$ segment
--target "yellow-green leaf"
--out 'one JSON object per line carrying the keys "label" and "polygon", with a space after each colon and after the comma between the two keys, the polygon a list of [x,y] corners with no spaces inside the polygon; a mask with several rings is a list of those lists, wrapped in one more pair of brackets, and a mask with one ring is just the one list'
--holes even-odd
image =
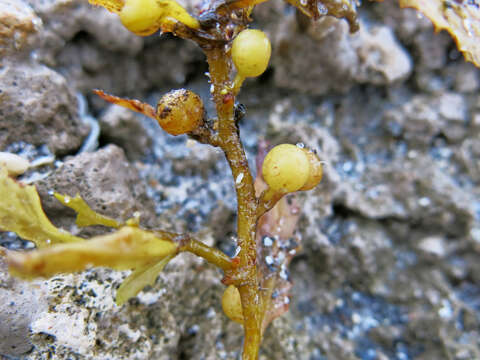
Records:
{"label": "yellow-green leaf", "polygon": [[175,255],[170,255],[158,262],[142,266],[134,270],[123,282],[117,291],[116,300],[116,304],[120,306],[124,304],[129,299],[135,296],[148,285],[153,285],[155,282],[159,274],[174,256]]}
{"label": "yellow-green leaf", "polygon": [[463,54],[466,60],[471,62],[480,67],[480,8],[478,2],[474,1],[434,0],[400,0],[400,6],[415,8],[421,12],[432,21],[437,31],[444,30],[448,31],[455,40],[458,48]]}
{"label": "yellow-green leaf", "polygon": [[72,209],[77,212],[76,224],[80,227],[83,227],[95,225],[101,225],[114,228],[118,228],[122,225],[115,220],[106,216],[100,214],[92,210],[86,202],[78,194],[73,198],[67,195],[63,195],[56,193],[53,195],[64,205]]}
{"label": "yellow-green leaf", "polygon": [[152,232],[133,227],[126,226],[111,234],[95,237],[87,241],[68,244],[61,244],[38,250],[26,252],[7,251],[7,261],[13,274],[23,278],[48,277],[60,273],[68,273],[80,271],[95,266],[107,267],[120,270],[138,268],[172,255],[177,253],[177,244],[165,239],[159,238]]}
{"label": "yellow-green leaf", "polygon": [[4,231],[11,231],[16,233],[24,239],[32,241],[40,248],[56,243],[70,243],[83,241],[83,239],[72,235],[55,227],[44,214],[38,194],[34,186],[22,184],[9,177],[6,169],[0,166],[0,229]]}

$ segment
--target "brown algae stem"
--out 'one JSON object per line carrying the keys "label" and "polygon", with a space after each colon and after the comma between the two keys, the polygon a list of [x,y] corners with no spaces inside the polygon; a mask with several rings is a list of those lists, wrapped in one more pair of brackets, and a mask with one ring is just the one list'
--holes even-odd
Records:
{"label": "brown algae stem", "polygon": [[192,253],[205,259],[210,263],[215,265],[223,270],[230,270],[233,266],[231,259],[225,254],[219,250],[215,248],[210,247],[203,243],[194,239],[190,239],[185,245],[180,248],[180,251],[187,251]]}
{"label": "brown algae stem", "polygon": [[256,199],[253,181],[244,150],[239,137],[234,118],[234,94],[230,91],[226,93],[221,90],[230,88],[230,60],[226,53],[224,46],[218,46],[204,50],[208,61],[213,90],[213,99],[215,103],[218,117],[219,125],[218,131],[220,140],[220,146],[224,152],[232,172],[233,179],[241,179],[241,181],[234,181],[237,196],[238,216],[237,221],[238,243],[241,249],[239,255],[239,267],[231,271],[238,276],[235,284],[240,292],[244,321],[244,328],[245,336],[244,343],[243,360],[257,360],[258,352],[261,341],[261,311],[258,281],[257,277],[255,236],[256,226]]}

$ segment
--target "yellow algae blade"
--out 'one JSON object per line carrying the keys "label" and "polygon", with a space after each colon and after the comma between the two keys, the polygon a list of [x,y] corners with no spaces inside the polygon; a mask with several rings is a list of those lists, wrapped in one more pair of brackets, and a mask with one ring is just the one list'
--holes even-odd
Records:
{"label": "yellow algae blade", "polygon": [[54,193],[55,198],[56,198],[64,205],[72,209],[77,212],[76,225],[80,227],[83,227],[95,225],[101,225],[114,228],[118,228],[122,225],[115,220],[106,216],[100,214],[91,209],[89,205],[81,198],[79,194],[72,198],[72,197],[65,195]]}
{"label": "yellow algae blade", "polygon": [[120,306],[124,304],[130,298],[134,297],[148,285],[153,285],[155,282],[159,274],[174,256],[175,255],[170,255],[158,262],[142,266],[136,269],[124,280],[119,288],[118,288],[116,296],[116,304]]}
{"label": "yellow algae blade", "polygon": [[32,241],[40,248],[57,243],[70,243],[83,241],[83,239],[72,235],[65,231],[56,228],[48,219],[42,209],[40,199],[34,186],[30,185],[25,185],[9,177],[7,171],[4,167],[0,167],[0,229],[4,231],[9,231],[17,233],[21,238]]}
{"label": "yellow algae blade", "polygon": [[6,257],[10,270],[14,275],[25,278],[48,277],[58,274],[76,272],[92,267],[107,267],[119,270],[137,268],[177,253],[177,245],[170,241],[159,238],[151,232],[132,227],[124,227],[113,233],[95,237],[87,241],[77,243],[61,244],[29,252],[7,251]]}

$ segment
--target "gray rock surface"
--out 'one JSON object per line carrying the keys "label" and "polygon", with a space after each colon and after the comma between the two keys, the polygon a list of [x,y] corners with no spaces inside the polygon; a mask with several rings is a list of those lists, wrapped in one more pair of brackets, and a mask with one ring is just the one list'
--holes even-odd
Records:
{"label": "gray rock surface", "polygon": [[393,31],[389,28],[385,26],[368,26],[362,23],[363,27],[359,31],[358,37],[354,39],[354,46],[358,59],[359,67],[354,72],[354,79],[360,83],[368,83],[378,85],[392,85],[406,79],[410,74],[412,66],[410,56],[401,46],[395,38]]}
{"label": "gray rock surface", "polygon": [[9,275],[7,271],[7,266],[0,255],[0,355],[7,355],[15,357],[23,355],[31,350],[33,346],[30,337],[30,325],[38,318],[40,313],[46,311],[48,304],[47,298],[48,294],[48,289],[40,280],[33,283],[28,283],[14,278]]}
{"label": "gray rock surface", "polygon": [[60,2],[52,0],[30,0],[28,2],[35,12],[42,20],[44,27],[42,34],[42,41],[35,56],[40,60],[46,62],[50,65],[54,65],[56,61],[55,56],[65,45],[68,41],[73,39],[80,32],[85,32],[92,36],[104,49],[115,51],[124,51],[130,54],[136,54],[142,49],[143,43],[142,38],[136,37],[124,28],[117,20],[117,16],[101,8],[91,6],[88,2],[77,0],[69,0]]}
{"label": "gray rock surface", "polygon": [[[277,86],[299,91],[320,95],[333,91],[345,92],[352,86],[355,71],[358,67],[358,58],[352,45],[348,32],[348,26],[343,22],[328,18],[323,19],[312,25],[307,25],[310,31],[300,30],[295,15],[289,15],[279,25],[273,46],[274,52],[272,59],[272,64],[275,69],[275,82]],[[309,49],[300,57],[301,49]]]}
{"label": "gray rock surface", "polygon": [[150,150],[152,143],[150,136],[142,124],[140,119],[137,114],[127,109],[111,104],[99,118],[99,124],[101,128],[101,136],[106,142],[115,144],[124,149],[126,156],[131,160],[139,159],[147,154]]}
{"label": "gray rock surface", "polygon": [[66,154],[79,148],[89,128],[83,124],[77,114],[77,106],[75,98],[64,77],[47,67],[31,62],[21,62],[12,61],[3,63],[0,69],[0,128],[6,129],[0,133],[0,148],[4,149],[9,145],[15,142],[21,141],[36,145],[46,144],[51,151],[56,154]]}
{"label": "gray rock surface", "polygon": [[[411,72],[411,61],[409,55],[401,46],[396,39],[392,31],[387,26],[361,24],[361,29],[357,34],[351,35],[345,22],[328,17],[321,19],[317,22],[304,24],[291,14],[276,28],[273,63],[275,70],[275,82],[277,86],[316,95],[322,95],[332,91],[337,92],[345,92],[357,83],[366,83],[378,85],[391,85],[405,80]],[[300,47],[308,49],[306,53]]]}
{"label": "gray rock surface", "polygon": [[93,153],[83,153],[74,157],[68,157],[63,164],[56,169],[49,177],[37,183],[37,189],[42,199],[45,212],[52,218],[56,225],[70,230],[76,213],[64,207],[53,195],[53,191],[65,195],[74,196],[78,194],[96,211],[124,222],[135,215],[136,211],[140,213],[140,218],[143,225],[152,226],[154,222],[153,202],[146,195],[145,184],[141,182],[137,171],[127,160],[122,150],[114,145],[109,145]]}
{"label": "gray rock surface", "polygon": [[468,128],[465,126],[467,121],[467,108],[466,99],[459,94],[445,92],[441,94],[431,96],[417,95],[404,103],[399,107],[386,112],[383,119],[386,129],[396,136],[402,135],[408,143],[416,143],[429,146],[434,138],[441,135],[452,142],[460,141],[465,135]]}

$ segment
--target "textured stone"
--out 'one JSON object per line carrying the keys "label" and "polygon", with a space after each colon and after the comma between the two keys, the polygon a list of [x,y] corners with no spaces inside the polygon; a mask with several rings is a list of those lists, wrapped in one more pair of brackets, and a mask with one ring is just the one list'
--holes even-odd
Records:
{"label": "textured stone", "polygon": [[97,105],[97,109],[103,109],[106,105],[105,101],[100,99],[92,93],[93,89],[102,89],[110,93],[117,95],[121,95],[126,93],[133,94],[138,94],[145,90],[148,86],[141,67],[136,58],[128,54],[120,55],[116,52],[110,51],[105,51],[91,35],[83,33],[76,38],[72,45],[61,49],[55,59],[54,65],[62,68],[71,87],[80,92],[95,100],[91,105]]}
{"label": "textured stone", "polygon": [[[176,39],[162,40],[157,36],[146,40],[131,33],[122,25],[117,16],[100,7],[93,7],[85,0],[49,1],[32,0],[31,5],[44,24],[41,40],[34,52],[34,58],[53,67],[61,68],[72,87],[84,93],[90,93],[92,89],[100,88],[118,95],[128,94],[141,94],[145,89],[159,85],[163,87],[167,84],[183,84],[193,68],[191,64],[201,59],[201,53],[196,46]],[[70,46],[64,46],[68,42]]]}
{"label": "textured stone", "polygon": [[438,96],[430,96],[418,95],[406,102],[401,106],[388,111],[384,113],[383,118],[386,127],[393,135],[397,136],[401,134],[406,140],[413,143],[426,145],[430,144],[435,136],[442,134],[448,139],[452,141],[457,141],[462,139],[466,134],[467,129],[466,125],[467,105],[465,99],[459,94],[446,92]]}
{"label": "textured stone", "polygon": [[453,79],[453,85],[456,92],[463,93],[473,93],[477,92],[480,88],[480,70],[470,63],[460,62],[447,67],[445,70],[446,76],[451,76]]}
{"label": "textured stone", "polygon": [[372,12],[377,18],[381,19],[381,22],[391,28],[403,43],[412,44],[415,36],[419,33],[433,31],[433,25],[429,19],[419,14],[416,10],[408,8],[401,9],[398,2],[384,2],[373,4]]}
{"label": "textured stone", "polygon": [[36,16],[32,8],[25,2],[21,0],[5,0],[0,3],[0,56],[4,56],[15,52],[24,50],[33,44],[35,36],[32,36],[42,29],[42,22],[40,18]]}
{"label": "textured stone", "polygon": [[[43,45],[37,55],[41,58],[45,55],[52,55],[57,51],[64,47],[65,43],[81,32],[85,32],[92,36],[104,49],[116,51],[121,51],[132,54],[138,53],[142,48],[143,42],[142,38],[134,35],[127,30],[118,20],[118,16],[102,8],[91,6],[88,2],[80,0],[68,0],[59,2],[54,0],[30,0],[29,2],[34,10],[43,21],[45,29],[42,36],[44,41]],[[55,61],[50,56],[49,61]]]}
{"label": "textured stone", "polygon": [[[148,358],[152,355],[159,359],[166,360],[176,349],[179,338],[178,327],[167,307],[157,304],[138,302],[119,307],[114,304],[115,288],[127,274],[104,269],[98,269],[75,275],[58,276],[54,279],[45,283],[48,288],[48,308],[38,312],[38,316],[31,324],[31,340],[34,346],[28,357],[30,359],[41,359],[49,354],[57,359],[68,359],[80,357],[107,359],[114,357],[129,359]],[[165,300],[165,292],[158,293],[158,289],[150,289],[150,298]],[[156,341],[157,337],[150,333],[152,325],[163,334],[162,341]]]}
{"label": "textured stone", "polygon": [[[369,83],[377,85],[392,84],[406,79],[411,71],[411,61],[409,56],[396,40],[392,31],[384,26],[367,26],[361,23],[361,30],[355,34],[349,34],[347,23],[328,17],[322,18],[316,23],[304,25],[305,29],[302,25],[294,16],[290,16],[278,29],[279,34],[275,36],[275,53],[273,57],[273,65],[275,69],[275,81],[278,86],[318,95],[322,95],[329,91],[336,91],[345,92],[357,83]],[[302,52],[301,48],[309,49],[301,56],[297,55]]]}
{"label": "textured stone", "polygon": [[445,241],[442,237],[436,236],[430,236],[420,240],[418,244],[418,249],[424,253],[428,256],[443,257],[447,254],[447,249]]}
{"label": "textured stone", "polygon": [[[198,75],[198,71],[204,66],[204,59],[201,50],[194,44],[180,39],[163,37],[157,41],[147,44],[140,59],[140,65],[144,75],[144,82],[150,84],[150,86],[157,87],[163,89],[168,84],[175,86],[184,85],[189,76]],[[207,70],[206,65],[203,69]]]}
{"label": "textured stone", "polygon": [[437,34],[432,30],[430,31],[422,32],[415,35],[412,39],[414,45],[417,51],[417,57],[418,67],[422,68],[423,71],[428,70],[440,69],[446,65],[448,58],[448,51],[447,46],[451,43],[451,39],[445,34]]}
{"label": "textured stone", "polygon": [[65,78],[56,72],[44,66],[33,63],[20,63],[12,61],[4,63],[0,68],[0,128],[4,131],[0,131],[0,150],[15,142],[22,141],[36,145],[46,144],[51,151],[56,154],[66,154],[79,148],[85,135],[88,131],[88,127],[79,120],[76,100],[68,86]]}
{"label": "textured stone", "polygon": [[476,138],[471,138],[464,140],[460,146],[455,153],[455,160],[465,168],[466,172],[470,175],[472,180],[476,182],[480,182],[480,138],[478,137]]}
{"label": "textured stone", "polygon": [[378,85],[389,85],[404,80],[409,76],[412,67],[409,55],[400,45],[395,38],[392,30],[385,26],[375,26],[369,27],[363,26],[359,31],[357,42],[356,50],[358,58],[358,69],[355,73],[354,78],[361,83],[368,83]]}
{"label": "textured stone", "polygon": [[99,118],[99,122],[101,129],[101,136],[107,142],[115,144],[124,149],[126,155],[129,160],[138,159],[150,151],[152,141],[146,130],[142,125],[139,115],[132,111],[115,105],[111,105],[107,109]]}
{"label": "textured stone", "polygon": [[[440,229],[458,234],[465,234],[468,230],[468,225],[474,217],[474,210],[470,202],[468,193],[455,185],[455,181],[443,171],[440,166],[429,161],[428,157],[419,156],[410,161],[403,159],[394,162],[389,166],[377,167],[373,166],[367,169],[361,180],[363,189],[359,191],[355,189],[355,184],[351,182],[340,184],[338,196],[347,207],[358,211],[368,218],[380,218],[391,217],[407,219],[413,222],[421,222],[425,226]],[[421,168],[421,172],[413,170]]]}
{"label": "textured stone", "polygon": [[[239,326],[231,323],[221,313],[220,302],[222,287],[218,280],[218,272],[212,268],[199,272],[199,268],[204,266],[202,260],[193,256],[181,255],[170,263],[160,275],[155,285],[146,288],[134,299],[119,307],[114,304],[115,290],[129,272],[117,272],[105,269],[89,270],[77,275],[58,276],[45,283],[44,287],[48,295],[44,298],[48,306],[38,309],[36,319],[30,323],[31,340],[34,346],[27,358],[32,359],[42,359],[49,353],[57,359],[69,359],[73,357],[83,357],[101,359],[121,358],[126,359],[145,359],[152,358],[164,360],[186,357],[190,359],[215,359],[218,352],[226,354],[227,359],[239,351],[241,344],[241,331]],[[230,331],[227,336],[221,330],[228,327]],[[32,287],[26,282],[25,288]]]}
{"label": "textured stone", "polygon": [[32,349],[32,344],[30,338],[30,325],[38,318],[40,313],[46,310],[48,302],[46,299],[48,295],[48,290],[41,280],[30,284],[12,277],[8,273],[6,264],[0,254],[0,355],[6,355],[14,357],[19,357],[24,355]]}
{"label": "textured stone", "polygon": [[[329,91],[346,91],[352,86],[353,78],[355,71],[358,67],[358,58],[349,40],[348,25],[335,19],[325,18],[313,25],[307,25],[313,28],[308,32],[302,32],[295,17],[290,15],[281,24],[273,44],[274,52],[272,59],[272,64],[275,69],[275,82],[277,86],[292,89],[317,95],[324,94]],[[308,49],[307,53],[302,51],[302,49]],[[300,51],[303,55],[299,56]]]}
{"label": "textured stone", "polygon": [[71,196],[78,194],[96,211],[123,221],[132,217],[137,210],[141,215],[141,223],[147,225],[153,225],[154,215],[153,204],[146,194],[145,186],[140,180],[137,171],[127,160],[122,150],[114,145],[110,145],[93,153],[85,153],[69,158],[55,171],[47,178],[37,183],[37,188],[42,199],[44,209],[57,225],[69,230],[73,224],[75,213],[65,207],[52,196],[52,191]]}

